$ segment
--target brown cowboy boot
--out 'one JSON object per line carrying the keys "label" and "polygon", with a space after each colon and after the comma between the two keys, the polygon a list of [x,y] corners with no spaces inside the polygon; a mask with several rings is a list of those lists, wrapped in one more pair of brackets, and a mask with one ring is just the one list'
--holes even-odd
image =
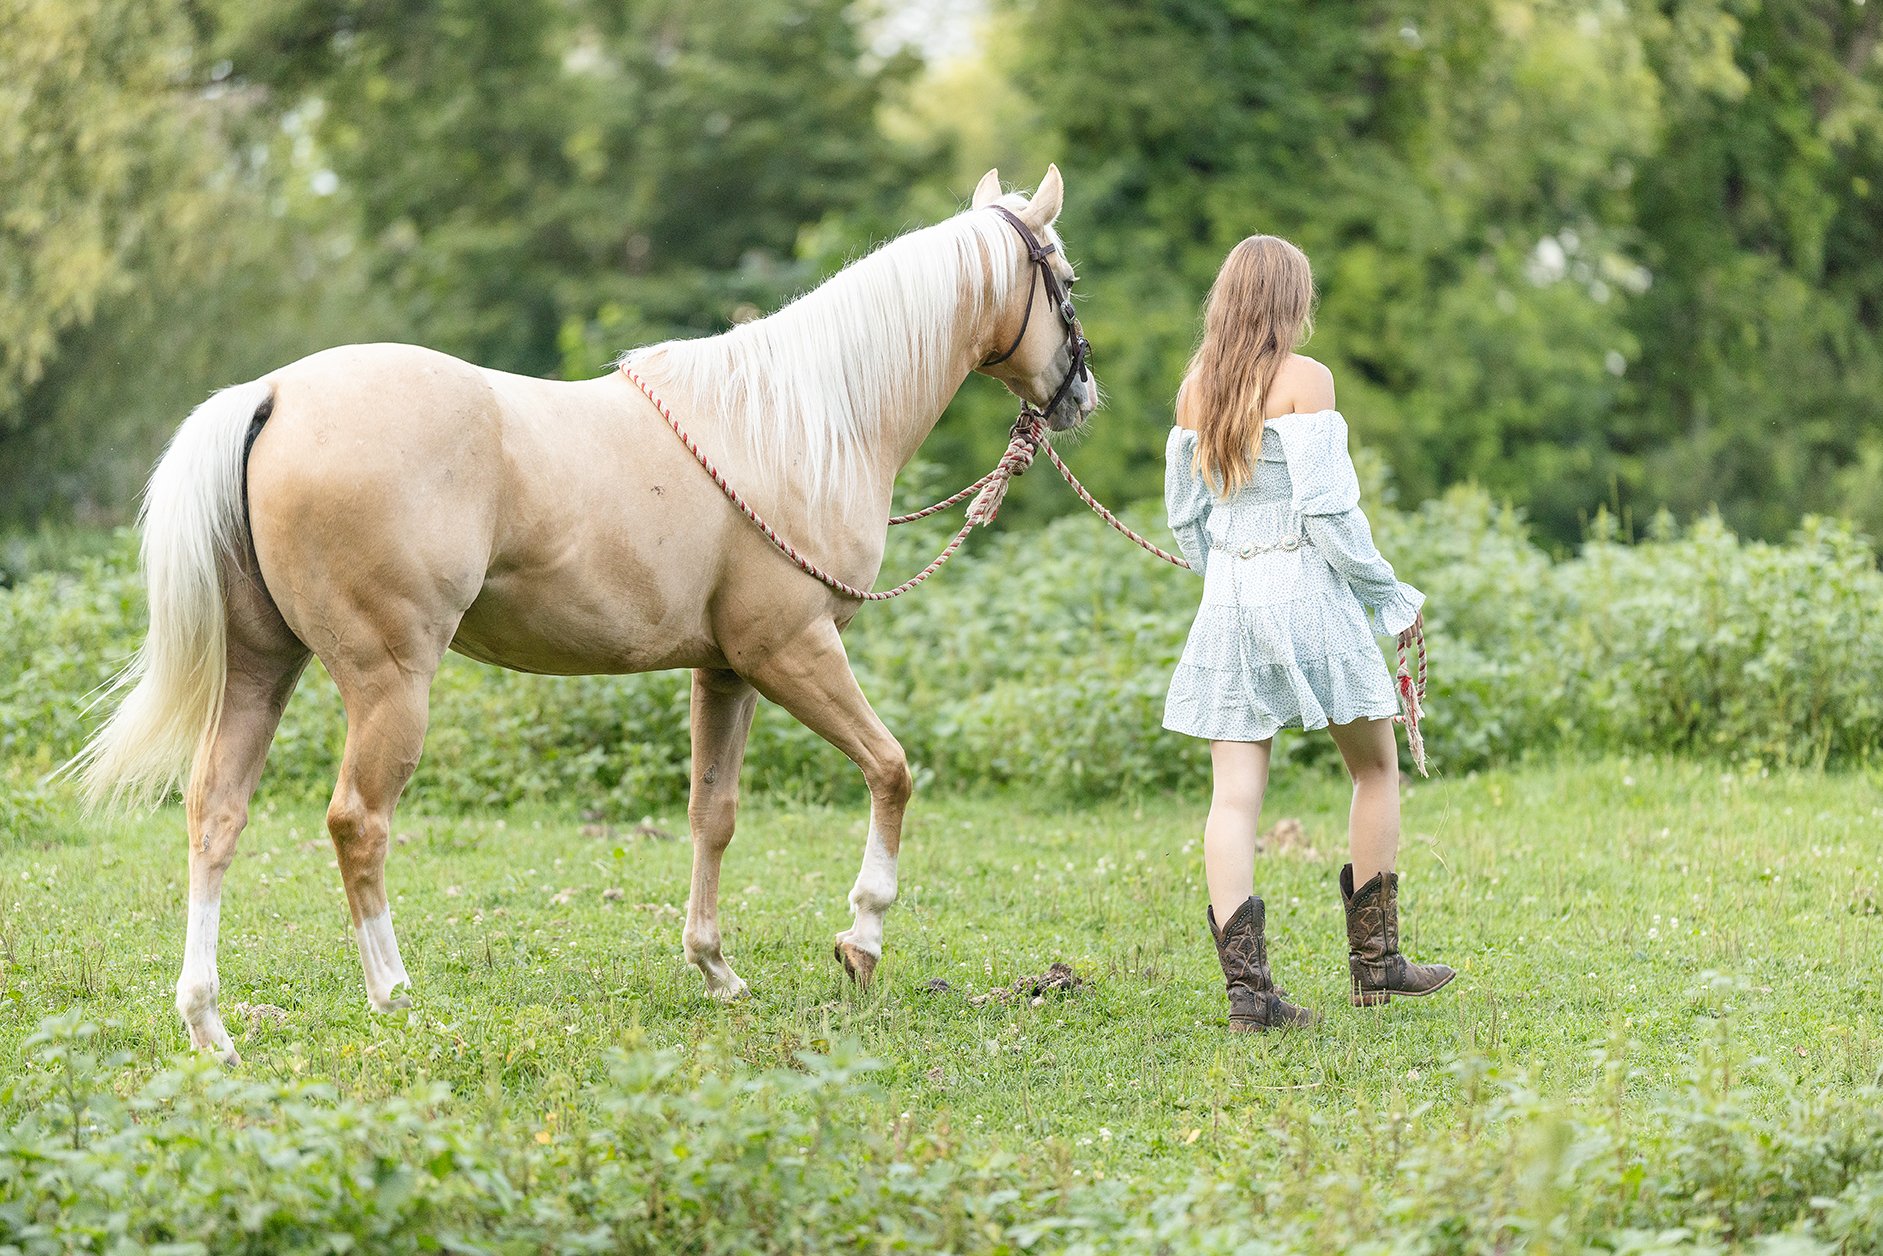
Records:
{"label": "brown cowboy boot", "polygon": [[1265,936],[1265,908],[1262,898],[1251,897],[1233,913],[1227,924],[1219,930],[1211,907],[1205,914],[1216,945],[1230,1003],[1230,1027],[1233,1032],[1254,1032],[1312,1026],[1321,1020],[1319,1014],[1287,1001],[1287,993],[1274,987],[1267,960]]}
{"label": "brown cowboy boot", "polygon": [[1353,1006],[1373,1006],[1388,1003],[1393,995],[1420,997],[1434,992],[1453,980],[1456,972],[1445,965],[1412,963],[1399,951],[1398,878],[1396,873],[1377,874],[1356,892],[1351,863],[1341,869],[1340,886],[1346,913]]}

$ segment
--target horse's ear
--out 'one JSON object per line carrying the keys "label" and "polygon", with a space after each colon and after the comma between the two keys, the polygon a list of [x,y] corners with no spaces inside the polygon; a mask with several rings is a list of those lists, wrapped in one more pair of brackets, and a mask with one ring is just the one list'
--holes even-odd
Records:
{"label": "horse's ear", "polygon": [[990,169],[982,177],[974,191],[971,204],[974,209],[984,208],[998,200],[1003,195],[997,169]]}
{"label": "horse's ear", "polygon": [[1049,164],[1047,172],[1026,208],[1020,217],[1036,230],[1042,230],[1053,223],[1060,214],[1063,204],[1064,193],[1063,180],[1056,164]]}

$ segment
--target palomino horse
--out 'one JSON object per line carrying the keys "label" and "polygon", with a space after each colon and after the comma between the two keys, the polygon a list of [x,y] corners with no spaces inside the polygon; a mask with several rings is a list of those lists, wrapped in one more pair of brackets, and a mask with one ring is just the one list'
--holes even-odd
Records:
{"label": "palomino horse", "polygon": [[[394,808],[421,755],[432,679],[446,651],[536,674],[600,674],[690,667],[692,880],[682,945],[713,996],[733,999],[747,988],[722,954],[717,892],[756,695],[763,694],[840,749],[862,769],[872,802],[869,835],[836,953],[856,982],[867,983],[882,953],[884,913],[895,899],[901,826],[913,784],[903,751],[858,689],[839,634],[861,605],[800,572],[733,508],[635,385],[618,373],[579,382],[542,381],[483,369],[416,346],[364,345],[328,350],[211,397],[184,422],[151,477],[142,526],[151,623],[122,702],[77,762],[94,799],[154,800],[188,771],[189,911],[177,1004],[195,1046],[236,1058],[218,1009],[217,938],[221,889],[278,721],[310,654],[319,656],[343,696],[348,736],[327,820],[345,887],[372,1009],[404,1007],[394,990],[409,983],[392,927],[383,872]],[[891,242],[776,314],[710,338],[653,345],[628,359],[758,511],[837,579],[868,587],[880,570],[893,482],[972,370],[1000,379],[1062,431],[1094,408],[1095,392],[1071,318],[1030,317],[1034,303],[1073,278],[1053,230],[1064,197],[1060,173],[1051,167],[1033,198],[1005,194],[990,170],[966,212]]]}

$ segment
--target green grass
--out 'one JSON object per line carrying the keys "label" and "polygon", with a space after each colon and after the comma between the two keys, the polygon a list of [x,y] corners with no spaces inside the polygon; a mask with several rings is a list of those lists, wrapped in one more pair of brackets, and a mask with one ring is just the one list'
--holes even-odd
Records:
{"label": "green grass", "polygon": [[[1326,1140],[1343,1142],[1343,1113],[1397,1111],[1427,1131],[1468,1119],[1469,1060],[1527,1074],[1535,1088],[1572,1106],[1610,1102],[1600,1050],[1624,1051],[1631,1070],[1618,1102],[1639,1110],[1694,1074],[1697,1060],[1731,1061],[1732,1085],[1755,1106],[1789,1091],[1872,1084],[1882,1066],[1883,812],[1876,780],[1854,775],[1736,773],[1692,763],[1611,760],[1416,783],[1406,791],[1404,926],[1409,951],[1461,970],[1444,995],[1366,1011],[1350,1008],[1336,876],[1344,847],[1345,782],[1313,773],[1276,781],[1264,822],[1299,816],[1312,850],[1259,863],[1278,980],[1329,1017],[1318,1031],[1284,1037],[1232,1037],[1202,914],[1199,798],[1068,808],[1042,797],[917,797],[905,843],[901,901],[890,915],[886,959],[868,992],[852,990],[829,954],[862,846],[858,810],[750,801],[723,878],[727,952],[754,996],[728,1008],[708,1001],[678,946],[689,854],[686,843],[529,813],[481,820],[403,816],[387,873],[416,1008],[386,1017],[368,1013],[338,877],[317,811],[258,809],[225,890],[220,970],[224,1011],[252,1077],[328,1080],[346,1097],[371,1100],[442,1080],[462,1111],[526,1125],[564,1121],[623,1037],[771,1066],[843,1041],[882,1061],[889,1105],[920,1127],[1087,1178],[1169,1181],[1241,1163],[1305,1113],[1327,1117]],[[181,950],[185,861],[178,811],[0,840],[0,1075],[21,1068],[24,1040],[43,1016],[76,1007],[131,1057],[131,1076],[155,1073],[186,1043],[169,1001]],[[1088,985],[1034,1007],[968,1001],[1063,959]],[[243,1022],[235,1003],[277,1005],[286,1021]],[[655,817],[656,827],[683,833],[684,817]]]}

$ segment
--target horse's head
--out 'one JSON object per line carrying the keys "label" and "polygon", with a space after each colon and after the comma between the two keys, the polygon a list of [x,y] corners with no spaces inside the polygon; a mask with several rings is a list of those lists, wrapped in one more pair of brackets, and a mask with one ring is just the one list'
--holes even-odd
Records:
{"label": "horse's head", "polygon": [[1042,411],[1049,427],[1059,432],[1074,426],[1097,406],[1097,387],[1088,365],[1089,350],[1072,306],[1070,291],[1076,278],[1054,226],[1063,204],[1063,180],[1055,164],[1050,166],[1034,196],[1003,195],[997,171],[990,169],[980,182],[973,197],[973,210],[1003,215],[1011,227],[1012,264],[1016,269],[1011,298],[996,314],[986,336],[987,353],[976,370],[1004,382],[1022,401]]}

